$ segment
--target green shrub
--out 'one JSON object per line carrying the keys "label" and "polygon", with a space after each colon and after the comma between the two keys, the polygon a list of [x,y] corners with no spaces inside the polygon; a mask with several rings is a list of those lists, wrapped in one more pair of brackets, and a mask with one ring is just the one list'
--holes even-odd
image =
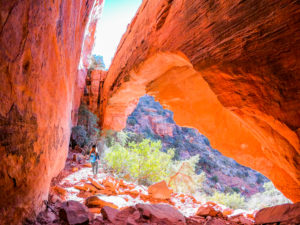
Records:
{"label": "green shrub", "polygon": [[117,175],[125,177],[129,175],[132,179],[136,180],[140,184],[144,184],[148,185],[162,180],[167,178],[169,174],[169,169],[174,153],[174,149],[169,149],[167,153],[159,151],[162,147],[162,146],[160,141],[152,141],[148,139],[144,139],[141,143],[132,142],[128,143],[128,146],[123,146],[117,142],[109,149],[107,151],[104,158],[107,164]]}
{"label": "green shrub", "polygon": [[71,139],[71,143],[73,148],[76,144],[82,146],[80,147],[86,146],[90,149],[91,145],[96,144],[97,140],[99,137],[99,132],[100,132],[98,124],[98,117],[94,114],[83,104],[81,104],[79,108],[78,115],[78,121],[77,126],[76,126],[72,128]]}
{"label": "green shrub", "polygon": [[251,196],[247,204],[249,209],[259,209],[273,206],[286,203],[291,203],[291,201],[284,196],[280,191],[276,189],[272,182],[266,182],[268,183],[264,183],[263,188],[264,186],[265,191],[260,193],[255,194]]}
{"label": "green shrub", "polygon": [[256,183],[258,184],[262,184],[264,181],[263,176],[261,174],[257,174],[256,177],[257,178]]}
{"label": "green shrub", "polygon": [[127,119],[127,124],[132,125],[130,126],[134,126],[137,122],[135,118],[133,117],[131,117]]}
{"label": "green shrub", "polygon": [[108,146],[106,147],[111,147],[115,144],[116,140],[116,133],[118,132],[111,130],[105,130],[104,129],[103,134],[105,138],[105,144]]}
{"label": "green shrub", "polygon": [[86,144],[88,140],[87,133],[84,127],[85,126],[76,126],[72,128],[71,137],[71,142],[73,149],[75,146],[76,145],[80,145],[78,146],[82,147]]}
{"label": "green shrub", "polygon": [[214,175],[216,176],[211,177],[211,180],[215,183],[217,183],[219,179],[218,180],[218,176]]}
{"label": "green shrub", "polygon": [[127,133],[123,131],[121,131],[117,133],[116,136],[116,140],[121,146],[125,146],[127,143],[127,141],[129,138]]}
{"label": "green shrub", "polygon": [[240,193],[240,189],[237,187],[232,187],[232,190],[237,193]]}
{"label": "green shrub", "polygon": [[240,194],[236,193],[222,193],[215,191],[213,195],[214,196],[209,197],[209,200],[214,201],[218,203],[222,204],[229,207],[233,209],[240,209],[245,208],[245,199]]}

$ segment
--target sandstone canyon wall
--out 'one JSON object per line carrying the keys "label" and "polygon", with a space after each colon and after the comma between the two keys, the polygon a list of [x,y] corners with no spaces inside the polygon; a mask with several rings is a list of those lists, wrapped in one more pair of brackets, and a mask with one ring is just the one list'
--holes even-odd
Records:
{"label": "sandstone canyon wall", "polygon": [[[0,2],[0,72],[1,84],[0,95],[1,99],[0,116],[0,200],[0,224],[18,224],[26,217],[32,217],[43,205],[42,201],[47,199],[49,185],[52,177],[57,175],[64,166],[68,148],[72,118],[76,120],[76,110],[78,106],[86,75],[84,67],[78,67],[82,51],[83,58],[87,57],[92,46],[94,24],[98,17],[90,13],[93,7],[101,8],[104,0],[55,0],[51,1],[27,0],[22,1],[16,0],[5,0]],[[85,29],[89,21],[91,21],[90,32],[83,46]]]}
{"label": "sandstone canyon wall", "polygon": [[107,71],[101,70],[91,70],[93,71],[88,71],[87,77],[86,77],[84,90],[83,94],[81,98],[81,102],[85,104],[89,109],[92,112],[99,117],[101,105],[100,98],[101,100],[101,93],[103,90],[104,81],[106,77],[107,73]]}
{"label": "sandstone canyon wall", "polygon": [[225,155],[233,158],[240,163],[261,172],[273,181],[276,186],[289,198],[294,201],[300,201],[300,150],[299,145],[300,129],[300,65],[299,60],[300,52],[300,7],[296,0],[249,0],[215,1],[193,0],[160,0],[154,1],[144,0],[135,17],[129,26],[119,45],[103,87],[101,114],[103,127],[110,129],[121,129],[125,127],[127,117],[135,107],[139,97],[147,93],[155,97],[163,105],[174,112],[174,118],[177,124],[196,128],[210,140],[213,147],[218,149]]}

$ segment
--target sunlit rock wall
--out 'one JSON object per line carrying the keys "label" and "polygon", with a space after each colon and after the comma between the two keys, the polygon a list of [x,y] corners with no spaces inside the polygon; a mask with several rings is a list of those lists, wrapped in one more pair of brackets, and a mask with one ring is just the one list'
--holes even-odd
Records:
{"label": "sunlit rock wall", "polygon": [[296,1],[290,0],[233,1],[175,0],[159,0],[155,1],[145,0],[121,40],[104,84],[102,99],[101,114],[103,127],[109,129],[121,129],[125,127],[127,117],[135,107],[139,97],[147,93],[153,96],[174,113],[174,118],[177,124],[196,128],[210,140],[213,147],[218,149],[225,155],[233,158],[240,163],[261,172],[273,181],[276,186],[289,198],[294,201],[300,201],[300,150],[299,146],[300,108],[300,65],[299,61],[300,49],[300,6]]}
{"label": "sunlit rock wall", "polygon": [[[0,3],[0,76],[1,81],[0,96],[1,100],[0,115],[0,224],[19,224],[26,217],[32,218],[43,205],[42,200],[47,199],[50,181],[64,166],[68,148],[72,117],[76,118],[76,113],[73,109],[78,107],[85,79],[84,67],[79,67],[81,52],[87,57],[91,48],[83,44],[85,29],[89,21],[93,21],[93,17],[90,13],[93,7],[101,7],[103,0],[88,0],[84,1],[78,0],[54,0],[49,1],[27,0],[22,1],[12,0],[5,0]],[[92,41],[87,41],[90,46]]]}

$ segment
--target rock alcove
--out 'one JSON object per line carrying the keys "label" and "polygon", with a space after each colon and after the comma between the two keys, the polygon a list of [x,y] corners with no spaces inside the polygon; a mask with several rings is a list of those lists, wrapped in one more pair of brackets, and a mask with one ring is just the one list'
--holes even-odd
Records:
{"label": "rock alcove", "polygon": [[[209,138],[213,146],[242,164],[262,172],[289,198],[295,202],[300,200],[299,147],[300,108],[299,53],[300,46],[299,5],[293,0],[259,1],[235,1],[171,0],[150,1],[145,0],[122,38],[112,64],[101,85],[99,107],[99,114],[103,128],[122,129],[128,116],[134,108],[139,97],[147,93],[153,96],[173,112],[178,125],[194,127]],[[90,0],[84,1],[58,0],[41,2],[36,0],[20,1],[1,1],[0,34],[1,87],[0,92],[2,106],[0,110],[0,197],[1,221],[15,224],[41,209],[43,200],[47,198],[50,181],[63,168],[67,154],[71,126],[76,123],[76,113],[83,90],[86,73],[84,67],[93,43],[95,24],[103,2]]]}

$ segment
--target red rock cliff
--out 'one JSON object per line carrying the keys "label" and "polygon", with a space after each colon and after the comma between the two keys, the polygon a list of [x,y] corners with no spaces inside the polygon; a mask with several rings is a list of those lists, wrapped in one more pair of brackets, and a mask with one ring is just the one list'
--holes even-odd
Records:
{"label": "red rock cliff", "polygon": [[299,146],[300,108],[300,65],[299,61],[300,49],[300,6],[293,0],[265,0],[257,1],[253,0],[213,1],[195,0],[191,1],[179,0],[159,0],[155,1],[145,0],[142,4],[120,43],[104,84],[102,99],[103,103],[101,111],[103,128],[121,129],[125,126],[126,118],[133,110],[138,98],[145,93],[152,95],[166,107],[174,111],[175,120],[179,125],[194,127],[210,139],[213,146],[221,151],[224,155],[234,158],[240,163],[257,170],[269,177],[280,190],[293,201],[300,201],[300,150]]}
{"label": "red rock cliff", "polygon": [[88,106],[89,110],[95,114],[95,115],[99,115],[100,107],[100,101],[101,91],[103,90],[103,86],[106,75],[107,75],[107,71],[101,70],[91,70],[93,71],[88,71],[88,74],[86,78],[85,84],[84,93],[81,98],[81,102]]}
{"label": "red rock cliff", "polygon": [[21,1],[12,0],[0,2],[0,72],[1,84],[0,95],[1,99],[0,116],[0,200],[0,218],[1,224],[18,224],[26,217],[30,217],[42,207],[42,200],[47,199],[49,185],[52,177],[57,175],[64,165],[68,149],[70,130],[72,123],[71,114],[76,115],[72,110],[77,108],[80,100],[81,90],[85,77],[84,67],[78,69],[81,52],[84,56],[88,54],[91,48],[91,39],[83,46],[85,28],[89,21],[95,22],[93,15],[89,17],[92,7],[101,7],[103,0],[88,0],[84,1],[78,0],[59,0],[47,1],[27,0]]}

